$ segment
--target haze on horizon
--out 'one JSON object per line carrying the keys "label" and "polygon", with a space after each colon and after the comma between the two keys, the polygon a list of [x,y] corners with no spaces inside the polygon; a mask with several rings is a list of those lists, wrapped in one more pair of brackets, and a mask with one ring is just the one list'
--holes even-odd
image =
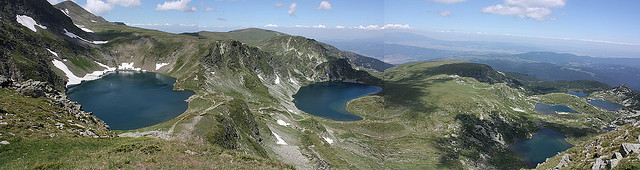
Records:
{"label": "haze on horizon", "polygon": [[[413,0],[409,1],[367,0],[340,1],[330,0],[266,0],[164,0],[160,1],[146,0],[74,0],[89,11],[110,21],[125,22],[127,25],[176,33],[204,31],[227,31],[245,28],[261,28],[328,41],[383,41],[384,32],[409,32],[437,39],[449,41],[480,41],[518,44],[546,51],[561,52],[601,57],[640,58],[640,20],[635,18],[640,1],[629,0],[613,1],[583,0],[498,0],[492,1],[470,0]],[[60,0],[48,0],[54,5]]]}

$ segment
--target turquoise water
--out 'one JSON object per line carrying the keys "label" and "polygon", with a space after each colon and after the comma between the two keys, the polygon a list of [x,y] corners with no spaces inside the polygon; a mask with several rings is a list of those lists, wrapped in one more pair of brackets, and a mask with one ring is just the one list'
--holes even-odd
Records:
{"label": "turquoise water", "polygon": [[529,167],[534,168],[538,163],[542,163],[548,158],[555,156],[559,152],[564,151],[574,146],[564,140],[566,137],[562,134],[558,132],[548,128],[543,128],[536,132],[531,138],[525,139],[519,139],[513,144],[508,147],[508,148],[522,158],[523,160]]}
{"label": "turquoise water", "polygon": [[299,90],[295,95],[293,95],[295,104],[297,108],[307,113],[321,117],[339,121],[350,121],[361,120],[362,118],[349,112],[345,109],[347,102],[359,97],[379,92],[382,88],[373,86],[352,83],[334,82],[321,82],[302,87]]}
{"label": "turquoise water", "polygon": [[536,103],[534,110],[539,113],[546,115],[553,114],[557,115],[557,112],[578,113],[580,113],[564,105],[555,105],[553,106],[542,103]]}
{"label": "turquoise water", "polygon": [[620,109],[624,108],[624,106],[619,104],[603,100],[589,100],[588,103],[606,110],[611,111],[616,111]]}
{"label": "turquoise water", "polygon": [[580,92],[570,91],[568,91],[568,93],[576,96],[581,98],[584,97],[588,96],[588,94]]}
{"label": "turquoise water", "polygon": [[88,112],[93,112],[94,115],[103,120],[114,130],[130,130],[153,125],[173,119],[184,112],[187,108],[188,104],[185,100],[190,96],[194,94],[192,91],[173,91],[173,85],[176,79],[155,73],[125,72],[115,72],[96,80],[86,82],[68,89],[67,94],[70,99],[81,104],[84,110]]}

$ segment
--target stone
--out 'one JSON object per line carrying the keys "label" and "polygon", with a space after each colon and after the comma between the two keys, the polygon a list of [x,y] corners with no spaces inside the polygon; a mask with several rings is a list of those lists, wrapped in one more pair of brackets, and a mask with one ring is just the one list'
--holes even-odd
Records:
{"label": "stone", "polygon": [[8,141],[1,141],[0,144],[5,145],[10,144]]}
{"label": "stone", "polygon": [[594,170],[606,169],[607,165],[607,164],[602,158],[605,156],[600,156],[602,157],[597,158],[593,165],[591,169]]}
{"label": "stone", "polygon": [[628,143],[622,143],[620,149],[620,153],[621,153],[623,157],[627,157],[629,154],[634,153],[640,153],[640,144]]}
{"label": "stone", "polygon": [[564,154],[566,155],[563,155],[559,163],[557,164],[559,165],[556,165],[555,169],[560,169],[564,167],[567,167],[570,162],[571,162],[570,157],[570,155],[568,154]]}

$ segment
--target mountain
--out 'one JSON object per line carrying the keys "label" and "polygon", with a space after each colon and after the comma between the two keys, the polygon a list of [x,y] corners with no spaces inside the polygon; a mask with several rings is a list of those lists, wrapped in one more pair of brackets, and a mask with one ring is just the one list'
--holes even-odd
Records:
{"label": "mountain", "polygon": [[632,63],[633,59],[604,59],[568,54],[563,54],[548,52],[533,52],[511,55],[477,55],[455,56],[448,56],[434,60],[457,61],[463,61],[487,64],[500,71],[507,72],[512,72],[530,75],[546,81],[573,80],[592,80],[606,83],[611,86],[617,86],[621,84],[626,84],[632,89],[636,90],[640,89],[640,69],[636,66],[629,66],[614,64],[622,60],[628,60]]}
{"label": "mountain", "polygon": [[54,5],[55,8],[60,10],[61,11],[70,18],[71,18],[73,22],[77,25],[87,26],[89,25],[100,24],[109,23],[105,19],[99,16],[94,15],[82,7],[71,1],[64,1]]}

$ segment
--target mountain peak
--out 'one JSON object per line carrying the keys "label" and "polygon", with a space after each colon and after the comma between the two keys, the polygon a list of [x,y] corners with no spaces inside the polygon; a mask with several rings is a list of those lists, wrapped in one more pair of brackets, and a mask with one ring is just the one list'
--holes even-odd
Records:
{"label": "mountain peak", "polygon": [[109,23],[103,18],[95,15],[85,9],[79,5],[72,1],[64,1],[53,6],[58,9],[63,13],[72,19],[75,24],[82,25],[88,25],[104,23]]}

